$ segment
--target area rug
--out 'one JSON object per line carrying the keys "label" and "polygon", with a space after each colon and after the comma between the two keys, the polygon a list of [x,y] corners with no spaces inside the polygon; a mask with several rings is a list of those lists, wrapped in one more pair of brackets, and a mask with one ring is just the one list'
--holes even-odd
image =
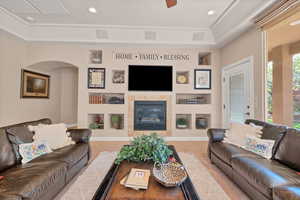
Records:
{"label": "area rug", "polygon": [[[71,182],[67,188],[59,194],[55,200],[91,200],[94,194],[101,183],[107,172],[111,166],[116,156],[116,152],[102,152],[78,177]],[[203,164],[194,155],[186,153],[179,153],[179,155],[186,168],[188,173],[201,200],[228,200],[230,199],[220,186],[211,175]]]}

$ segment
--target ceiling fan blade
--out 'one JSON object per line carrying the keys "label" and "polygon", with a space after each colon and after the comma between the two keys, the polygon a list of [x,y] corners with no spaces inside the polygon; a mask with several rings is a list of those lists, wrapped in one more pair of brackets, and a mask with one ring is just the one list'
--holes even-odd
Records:
{"label": "ceiling fan blade", "polygon": [[170,8],[176,5],[177,5],[177,0],[166,0],[167,8]]}

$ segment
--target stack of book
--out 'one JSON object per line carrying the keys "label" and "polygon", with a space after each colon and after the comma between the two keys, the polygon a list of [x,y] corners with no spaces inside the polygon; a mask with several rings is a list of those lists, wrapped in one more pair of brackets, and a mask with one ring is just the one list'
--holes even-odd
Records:
{"label": "stack of book", "polygon": [[90,95],[89,98],[89,104],[103,104],[104,103],[104,99],[102,95]]}
{"label": "stack of book", "polygon": [[150,174],[150,170],[141,169],[133,168],[132,168],[128,175],[127,175],[121,180],[120,184],[124,185],[126,187],[132,188],[136,190],[143,189],[147,189],[148,187],[149,180]]}

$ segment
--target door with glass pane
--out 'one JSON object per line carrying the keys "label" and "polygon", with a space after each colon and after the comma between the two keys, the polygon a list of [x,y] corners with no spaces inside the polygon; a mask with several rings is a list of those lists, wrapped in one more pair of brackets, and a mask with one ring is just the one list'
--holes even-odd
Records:
{"label": "door with glass pane", "polygon": [[223,68],[222,72],[223,106],[223,127],[228,129],[230,122],[237,122],[244,123],[245,120],[253,117],[252,101],[251,88],[251,82],[252,78],[251,69],[252,65],[251,58]]}

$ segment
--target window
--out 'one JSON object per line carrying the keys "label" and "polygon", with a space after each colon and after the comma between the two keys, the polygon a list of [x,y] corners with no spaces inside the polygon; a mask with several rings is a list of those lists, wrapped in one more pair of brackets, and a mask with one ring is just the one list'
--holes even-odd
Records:
{"label": "window", "polygon": [[294,55],[293,56],[293,110],[293,127],[296,128],[300,128],[300,54],[296,54]]}
{"label": "window", "polygon": [[273,81],[273,63],[274,62],[270,61],[267,66],[266,73],[266,79],[267,101],[267,120],[268,122],[272,122],[273,121],[272,116],[272,103],[273,105],[272,99]]}

